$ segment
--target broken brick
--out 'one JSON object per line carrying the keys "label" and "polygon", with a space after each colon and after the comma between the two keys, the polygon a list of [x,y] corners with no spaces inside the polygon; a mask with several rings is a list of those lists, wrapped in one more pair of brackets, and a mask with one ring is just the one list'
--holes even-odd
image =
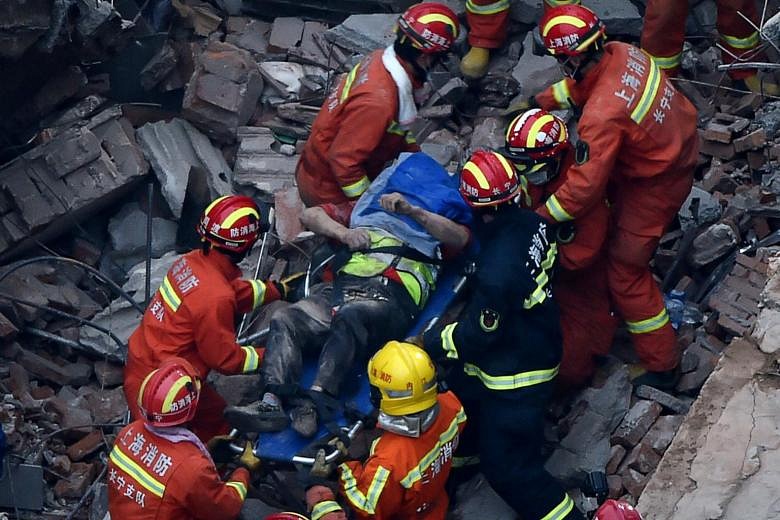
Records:
{"label": "broken brick", "polygon": [[692,371],[683,374],[680,379],[676,388],[678,392],[691,395],[696,394],[717,365],[719,356],[710,352],[697,344],[693,344],[687,349],[685,355],[690,356],[695,356],[697,359],[696,368]]}
{"label": "broken brick", "polygon": [[81,498],[96,476],[97,468],[95,464],[81,463],[73,463],[71,469],[71,473],[67,478],[59,480],[54,487],[54,493],[57,498]]}
{"label": "broken brick", "polygon": [[732,132],[728,126],[711,121],[705,128],[702,135],[705,140],[728,144],[732,142]]}
{"label": "broken brick", "polygon": [[627,450],[622,446],[618,444],[615,444],[610,447],[610,456],[606,466],[605,470],[607,474],[613,474],[617,472],[627,452]]}
{"label": "broken brick", "polygon": [[700,153],[710,156],[726,160],[732,159],[736,154],[733,144],[718,143],[704,139],[703,132],[699,129],[700,143]]}
{"label": "broken brick", "polygon": [[92,430],[89,434],[70,446],[68,447],[67,454],[70,459],[75,462],[78,462],[95,452],[104,445],[103,436],[100,430]]}
{"label": "broken brick", "polygon": [[656,402],[665,408],[677,414],[686,414],[688,411],[688,405],[679,399],[667,393],[653,387],[645,385],[641,385],[636,388],[636,395],[641,398],[651,400]]}
{"label": "broken brick", "polygon": [[677,431],[685,418],[680,415],[668,415],[659,417],[643,439],[643,444],[646,443],[652,447],[659,455],[663,454],[671,443]]}
{"label": "broken brick", "polygon": [[628,493],[634,497],[635,499],[639,497],[647,484],[650,478],[633,469],[629,468],[621,475],[623,485]]}
{"label": "broken brick", "polygon": [[750,150],[755,150],[764,147],[767,141],[767,137],[764,128],[760,128],[742,137],[738,138],[733,141],[734,149],[738,153]]}
{"label": "broken brick", "polygon": [[608,493],[608,497],[613,499],[617,499],[621,497],[623,493],[624,489],[621,475],[607,475],[607,482],[609,491]]}
{"label": "broken brick", "polygon": [[661,405],[653,401],[643,400],[639,400],[628,412],[612,435],[610,440],[612,444],[619,444],[626,448],[632,448],[637,445],[661,413],[662,409]]}
{"label": "broken brick", "polygon": [[660,461],[661,457],[652,447],[651,444],[643,441],[632,450],[626,458],[624,462],[624,466],[639,471],[640,473],[647,474],[653,471],[657,466]]}

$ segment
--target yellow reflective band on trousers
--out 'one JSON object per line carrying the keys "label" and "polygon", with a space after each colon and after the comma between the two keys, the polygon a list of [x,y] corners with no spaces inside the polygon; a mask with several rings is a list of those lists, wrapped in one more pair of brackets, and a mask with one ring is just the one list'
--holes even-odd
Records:
{"label": "yellow reflective band on trousers", "polygon": [[445,352],[448,359],[458,359],[458,354],[457,349],[454,343],[453,336],[454,330],[458,323],[457,322],[446,325],[442,330],[440,335],[442,342],[442,347]]}
{"label": "yellow reflective band on trousers", "polygon": [[566,79],[560,81],[553,84],[552,89],[554,98],[558,104],[561,109],[566,109],[571,108],[571,101],[570,103],[571,95]]}
{"label": "yellow reflective band on trousers", "polygon": [[340,467],[345,496],[354,507],[366,513],[371,515],[375,514],[377,505],[383,489],[390,474],[388,470],[379,465],[365,495],[357,487],[357,482],[350,468],[345,464],[341,464]]}
{"label": "yellow reflective band on trousers", "polygon": [[510,7],[510,0],[499,0],[487,5],[478,5],[473,2],[473,0],[466,0],[466,10],[470,13],[480,15],[493,15],[508,10]]}
{"label": "yellow reflective band on trousers", "polygon": [[259,367],[259,356],[255,348],[250,346],[241,347],[245,354],[245,358],[242,371],[244,373],[256,371]]}
{"label": "yellow reflective band on trousers", "polygon": [[653,332],[665,326],[669,321],[669,317],[666,308],[663,308],[658,314],[650,318],[638,321],[625,321],[629,332],[633,334],[640,334]]}
{"label": "yellow reflective band on trousers", "polygon": [[523,305],[524,309],[529,309],[538,304],[543,303],[547,296],[545,288],[549,281],[548,271],[552,269],[557,253],[557,244],[552,243],[546,257],[542,262],[540,266],[542,271],[535,277],[536,287],[530,296],[524,301]]}
{"label": "yellow reflective band on trousers", "polygon": [[658,67],[663,70],[668,70],[676,68],[680,66],[682,52],[666,57],[653,55],[652,57]]}
{"label": "yellow reflective band on trousers", "polygon": [[355,198],[360,196],[364,192],[365,192],[370,185],[370,181],[367,176],[363,176],[362,178],[355,182],[341,187],[343,193],[349,198]]}
{"label": "yellow reflective band on trousers", "polygon": [[564,222],[574,220],[574,217],[567,212],[562,206],[555,195],[553,194],[546,200],[545,206],[548,211],[553,218],[558,222]]}
{"label": "yellow reflective band on trousers", "polygon": [[549,513],[540,520],[562,520],[573,510],[574,506],[574,502],[568,494],[565,494],[563,501],[555,508]]}
{"label": "yellow reflective band on trousers", "polygon": [[555,7],[569,5],[580,5],[580,0],[545,0],[545,3],[550,7]]}
{"label": "yellow reflective band on trousers", "polygon": [[324,501],[318,503],[312,508],[311,515],[311,520],[320,520],[321,518],[329,513],[340,511],[343,511],[342,507],[335,501]]}
{"label": "yellow reflective band on trousers", "polygon": [[259,280],[250,280],[250,285],[251,283],[253,294],[253,309],[255,309],[264,303],[265,296],[266,292],[266,287],[265,283]]}
{"label": "yellow reflective band on trousers", "polygon": [[662,74],[659,68],[656,64],[653,58],[648,55],[650,59],[650,72],[642,95],[638,103],[631,114],[631,119],[638,124],[641,124],[644,119],[650,111],[651,108],[659,91],[663,78]]}
{"label": "yellow reflective band on trousers", "polygon": [[518,389],[548,382],[555,378],[559,370],[559,366],[549,369],[524,372],[511,375],[495,376],[490,375],[484,372],[478,367],[469,363],[464,363],[464,371],[467,375],[479,378],[488,389],[501,391]]}
{"label": "yellow reflective band on trousers", "polygon": [[343,103],[347,98],[349,94],[352,85],[354,81],[361,64],[359,63],[352,68],[347,77],[339,99]]}
{"label": "yellow reflective band on trousers", "polygon": [[759,32],[754,32],[750,35],[743,38],[722,34],[721,36],[726,44],[735,49],[742,50],[748,50],[756,47],[759,43]]}
{"label": "yellow reflective band on trousers", "polygon": [[437,442],[434,446],[420,461],[401,481],[401,485],[406,489],[410,489],[417,481],[421,480],[424,473],[436,460],[440,455],[442,448],[448,443],[452,442],[458,433],[458,426],[466,421],[466,416],[463,408],[461,408],[446,430],[441,434]]}
{"label": "yellow reflective band on trousers", "polygon": [[225,485],[235,490],[239,496],[239,497],[242,502],[245,500],[247,493],[247,489],[245,485],[241,482],[235,481],[228,481]]}
{"label": "yellow reflective band on trousers", "polygon": [[115,445],[111,452],[109,459],[120,469],[131,477],[142,487],[159,498],[162,498],[165,491],[166,486],[134,461],[120,449],[118,445]]}
{"label": "yellow reflective band on trousers", "polygon": [[176,312],[181,304],[181,299],[176,293],[167,275],[166,275],[159,289],[161,296],[163,300],[173,312]]}

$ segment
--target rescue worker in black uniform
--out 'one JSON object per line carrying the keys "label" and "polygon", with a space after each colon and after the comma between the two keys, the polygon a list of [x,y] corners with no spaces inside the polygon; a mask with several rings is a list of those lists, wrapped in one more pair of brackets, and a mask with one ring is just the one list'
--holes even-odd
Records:
{"label": "rescue worker in black uniform", "polygon": [[481,470],[495,491],[526,520],[584,520],[571,498],[544,468],[542,453],[544,414],[553,390],[562,351],[558,308],[552,297],[551,282],[557,251],[552,227],[532,211],[521,208],[514,202],[521,185],[512,163],[498,153],[478,150],[463,167],[460,184],[461,194],[477,213],[475,235],[480,245],[475,271],[470,280],[470,297],[456,322],[426,333],[421,340],[433,359],[449,369],[446,382],[461,400],[470,419],[459,449],[459,458],[478,453]]}

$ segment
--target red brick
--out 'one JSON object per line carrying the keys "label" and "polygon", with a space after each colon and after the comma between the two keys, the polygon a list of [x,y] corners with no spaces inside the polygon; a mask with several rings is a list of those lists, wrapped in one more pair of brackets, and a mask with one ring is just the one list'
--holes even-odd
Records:
{"label": "red brick", "polygon": [[749,167],[753,170],[757,170],[763,167],[767,161],[764,151],[749,151],[746,155]]}
{"label": "red brick", "polygon": [[605,472],[608,474],[612,474],[616,473],[627,452],[627,451],[622,445],[616,444],[611,446],[610,451],[610,457],[607,463]]}
{"label": "red brick", "polygon": [[767,271],[767,264],[763,262],[759,258],[755,257],[750,257],[746,255],[739,253],[736,258],[737,263],[744,266],[746,269],[757,271],[765,275]]}
{"label": "red brick", "polygon": [[666,415],[658,418],[656,422],[647,434],[643,440],[643,444],[647,443],[661,456],[671,443],[679,427],[684,420],[684,416],[680,415]]}
{"label": "red brick", "polygon": [[621,497],[624,489],[621,475],[607,475],[607,482],[609,490],[609,498],[616,499]]}
{"label": "red brick", "polygon": [[757,287],[751,283],[748,279],[729,276],[724,282],[727,286],[733,288],[740,296],[740,298],[745,297],[758,301],[760,298],[763,287]]}
{"label": "red brick", "polygon": [[728,126],[711,121],[705,128],[701,135],[705,140],[728,144],[732,142],[732,132]]}
{"label": "red brick", "polygon": [[652,447],[650,443],[643,441],[630,452],[624,463],[628,467],[636,470],[643,474],[647,474],[653,471],[657,466],[660,461],[661,457]]}
{"label": "red brick", "polygon": [[[750,317],[750,313],[748,313],[735,307],[727,301],[730,298],[721,298],[720,294],[727,295],[722,291],[717,291],[719,292],[712,295],[709,300],[708,305],[711,309],[719,312],[723,316],[727,316],[738,319],[746,319]],[[730,299],[736,301],[737,295]]]}
{"label": "red brick", "polygon": [[748,275],[749,282],[754,285],[760,287],[764,287],[767,281],[767,277],[759,272],[755,271],[750,271]]}
{"label": "red brick", "polygon": [[761,148],[766,145],[767,141],[766,131],[762,127],[742,137],[733,140],[734,149],[737,153]]}
{"label": "red brick", "polygon": [[621,423],[612,435],[610,440],[612,444],[619,444],[626,448],[632,448],[638,444],[661,413],[662,409],[661,405],[653,401],[643,400],[639,400],[628,412]]}
{"label": "red brick", "polygon": [[54,493],[57,498],[81,498],[96,476],[97,470],[96,466],[92,464],[82,463],[72,463],[71,473],[67,479],[59,480],[54,487]]}
{"label": "red brick", "polygon": [[621,475],[623,484],[626,490],[634,499],[638,498],[649,480],[649,477],[629,468]]}
{"label": "red brick", "polygon": [[740,337],[745,335],[749,332],[751,327],[732,318],[724,314],[720,314],[718,318],[718,325],[724,329],[728,333],[734,336],[738,336]]}
{"label": "red brick", "polygon": [[100,430],[94,430],[67,449],[67,456],[74,462],[78,462],[95,452],[103,446],[104,446],[103,436]]}

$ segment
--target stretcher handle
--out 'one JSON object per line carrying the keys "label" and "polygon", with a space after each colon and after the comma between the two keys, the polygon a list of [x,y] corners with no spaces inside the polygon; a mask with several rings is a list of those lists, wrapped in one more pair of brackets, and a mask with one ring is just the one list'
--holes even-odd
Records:
{"label": "stretcher handle", "polygon": [[[362,420],[358,420],[346,431],[346,435],[350,440],[354,440],[357,435],[363,428],[364,424]],[[313,466],[317,460],[313,457],[308,457],[295,455],[292,459],[292,462],[308,466]],[[325,463],[329,464],[337,461],[337,460],[341,454],[339,450],[333,445],[333,451],[325,456]]]}

